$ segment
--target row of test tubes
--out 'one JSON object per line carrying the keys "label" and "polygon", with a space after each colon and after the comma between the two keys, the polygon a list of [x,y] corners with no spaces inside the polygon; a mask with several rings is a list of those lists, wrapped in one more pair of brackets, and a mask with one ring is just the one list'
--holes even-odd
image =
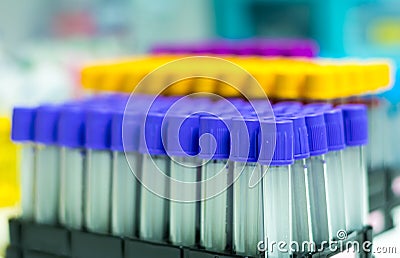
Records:
{"label": "row of test tubes", "polygon": [[219,252],[231,252],[248,256],[257,256],[266,246],[269,257],[289,257],[291,253],[271,248],[270,243],[310,242],[318,246],[325,241],[339,239],[338,232],[358,231],[365,225],[368,208],[367,199],[366,168],[363,149],[368,140],[368,118],[365,106],[354,104],[334,106],[324,103],[279,102],[271,106],[266,100],[245,101],[241,99],[213,100],[204,97],[192,98],[137,96],[132,103],[128,96],[111,94],[92,97],[59,105],[44,105],[37,107],[15,107],[13,115],[12,140],[21,143],[22,219],[42,224],[58,225],[77,230],[127,237],[191,247],[195,246]]}

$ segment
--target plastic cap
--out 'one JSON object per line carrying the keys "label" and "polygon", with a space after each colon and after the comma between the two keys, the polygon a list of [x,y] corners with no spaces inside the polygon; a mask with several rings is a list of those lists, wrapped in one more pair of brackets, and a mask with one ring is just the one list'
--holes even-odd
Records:
{"label": "plastic cap", "polygon": [[308,135],[307,128],[305,120],[305,117],[301,115],[292,115],[287,117],[287,119],[289,119],[293,122],[294,140],[294,159],[296,160],[308,158],[310,155],[310,151],[308,139]]}
{"label": "plastic cap", "polygon": [[228,119],[224,117],[206,116],[200,118],[200,128],[199,132],[201,149],[199,155],[202,158],[208,159],[209,158],[217,160],[220,159],[228,159],[230,154],[230,133],[228,127]]}
{"label": "plastic cap", "polygon": [[333,99],[337,98],[339,95],[337,89],[337,85],[334,70],[327,67],[320,67],[315,69],[314,69],[307,74],[304,89],[302,89],[303,97],[310,99],[318,100]]}
{"label": "plastic cap", "polygon": [[328,148],[326,128],[324,120],[324,115],[321,113],[310,113],[305,115],[305,120],[307,128],[309,145],[310,151],[310,156],[316,156],[324,154],[328,152]]}
{"label": "plastic cap", "polygon": [[304,73],[301,69],[294,68],[287,70],[287,68],[282,72],[276,74],[274,91],[273,92],[273,96],[278,98],[295,99],[299,99],[301,96],[301,87],[305,78]]}
{"label": "plastic cap", "polygon": [[[259,163],[268,165],[269,161],[271,166],[281,166],[293,164],[294,160],[293,151],[293,125],[292,121],[288,120],[279,120],[275,121],[271,120],[265,120],[261,122],[261,131],[259,135]],[[270,155],[273,150],[273,155],[271,161],[269,160]],[[276,142],[275,146],[273,146],[274,137]]]}
{"label": "plastic cap", "polygon": [[333,105],[329,103],[317,102],[315,103],[310,103],[305,105],[304,108],[311,108],[317,111],[321,111],[321,112],[329,110],[333,108]]}
{"label": "plastic cap", "polygon": [[[140,132],[140,128],[142,124],[143,115],[139,113],[133,113],[115,112],[112,117],[111,134],[111,150],[116,151],[126,151],[130,152],[134,151],[138,151],[139,146]],[[125,130],[125,133],[122,131]]]}
{"label": "plastic cap", "polygon": [[338,108],[342,109],[346,145],[351,146],[355,146],[364,145],[368,143],[368,121],[367,108],[365,105],[357,104],[347,104],[338,106]]}
{"label": "plastic cap", "polygon": [[12,131],[11,136],[12,140],[17,142],[26,141],[32,141],[34,138],[34,122],[36,114],[36,108],[24,107],[15,107],[13,111],[12,122]]}
{"label": "plastic cap", "polygon": [[153,155],[166,155],[165,147],[163,143],[164,135],[163,122],[165,115],[164,113],[152,112],[147,114],[145,120],[142,124],[141,132],[139,148],[139,152],[148,154]]}
{"label": "plastic cap", "polygon": [[97,109],[95,110],[88,110],[86,115],[86,119],[85,124],[86,122],[85,135],[85,143],[86,147],[90,149],[101,150],[109,149],[111,140],[111,130],[112,114],[110,111],[102,109]]}
{"label": "plastic cap", "polygon": [[37,109],[35,121],[34,138],[35,141],[42,144],[49,145],[57,143],[57,132],[58,122],[60,111],[60,107],[52,105],[48,105],[44,106],[41,106]]}
{"label": "plastic cap", "polygon": [[257,118],[233,118],[231,122],[231,132],[232,136],[231,145],[231,154],[230,159],[234,161],[241,162],[257,162],[258,156],[257,143],[260,124]]}
{"label": "plastic cap", "polygon": [[169,115],[167,119],[168,120],[167,135],[167,151],[169,155],[176,156],[185,156],[189,155],[194,156],[198,154],[199,150],[199,133],[200,119],[198,115],[192,115],[190,116],[173,114],[175,115]]}
{"label": "plastic cap", "polygon": [[285,108],[283,109],[290,108],[299,108],[299,109],[303,106],[302,102],[296,101],[283,101],[279,102],[273,105],[274,108]]}
{"label": "plastic cap", "polygon": [[327,134],[328,150],[331,151],[335,151],[340,150],[345,148],[345,139],[343,121],[343,117],[341,109],[333,109],[328,111],[324,112],[324,116]]}
{"label": "plastic cap", "polygon": [[79,107],[75,106],[66,106],[61,109],[60,114],[58,125],[58,143],[62,146],[73,148],[79,148],[84,146],[85,142],[85,113],[83,109]]}

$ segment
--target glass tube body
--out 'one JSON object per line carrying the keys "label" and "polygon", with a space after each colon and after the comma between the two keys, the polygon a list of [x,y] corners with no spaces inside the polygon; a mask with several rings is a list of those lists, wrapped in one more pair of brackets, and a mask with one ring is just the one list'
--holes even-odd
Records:
{"label": "glass tube body", "polygon": [[53,145],[37,145],[36,153],[35,172],[35,195],[34,199],[35,207],[35,220],[37,223],[55,225],[58,221],[59,197],[60,167],[60,152],[58,147]]}
{"label": "glass tube body", "polygon": [[86,174],[85,207],[85,225],[88,231],[105,234],[110,232],[111,199],[111,171],[112,167],[111,152],[107,150],[99,150],[87,149]]}
{"label": "glass tube body", "polygon": [[368,200],[367,177],[363,146],[354,146],[348,147],[343,151],[343,165],[345,173],[344,187],[345,193],[345,200],[346,220],[347,230],[351,231],[356,230],[360,230],[365,225],[368,212]]}
{"label": "glass tube body", "polygon": [[[137,231],[138,225],[138,200],[139,182],[136,176],[140,168],[141,158],[141,154],[134,152],[128,152],[125,154],[124,152],[114,151],[113,156],[112,183],[112,222],[111,228],[114,235],[134,237]],[[131,170],[128,161],[132,162],[131,164],[135,170],[135,175]],[[126,154],[129,156],[127,160]]]}
{"label": "glass tube body", "polygon": [[[189,246],[194,246],[196,242],[196,236],[199,229],[199,222],[200,202],[196,201],[184,202],[171,200],[170,205],[170,236],[169,238],[172,243],[176,245]],[[171,178],[183,182],[197,182],[199,178],[199,167],[200,163],[198,159],[194,157],[174,157],[171,163]],[[171,187],[171,192],[172,196],[176,196],[184,194],[194,198],[194,200],[199,200],[200,196],[200,189],[193,187],[190,191],[184,193],[179,189]]]}
{"label": "glass tube body", "polygon": [[21,145],[20,157],[21,189],[21,198],[22,214],[21,216],[23,220],[31,221],[34,217],[34,213],[35,207],[34,208],[35,201],[34,196],[35,198],[35,166],[36,168],[35,162],[36,154],[35,156],[36,149],[35,144],[27,142]]}
{"label": "glass tube body", "polygon": [[69,228],[76,229],[82,229],[83,223],[84,206],[83,208],[84,193],[85,163],[85,152],[83,149],[62,147],[60,150],[60,166],[61,164],[60,173],[60,199],[59,203],[60,207],[59,212],[59,220],[61,224]]}
{"label": "glass tube body", "polygon": [[251,185],[251,179],[256,173],[260,174],[255,178],[261,178],[262,171],[260,166],[256,163],[234,162],[234,175],[238,177],[233,186],[233,247],[235,252],[242,255],[255,256],[259,254],[258,247],[258,243],[264,240],[263,209],[263,203],[262,199],[263,187],[262,183],[258,183],[255,185]]}
{"label": "glass tube body", "polygon": [[384,135],[385,127],[385,117],[386,115],[383,103],[378,104],[373,106],[368,107],[368,126],[369,142],[367,150],[368,158],[368,167],[373,170],[380,170],[384,169],[385,151],[385,145],[384,147],[385,139],[385,133]]}
{"label": "glass tube body", "polygon": [[[144,154],[143,156],[141,185],[140,208],[140,216],[139,235],[141,239],[157,242],[164,242],[168,237],[168,218],[169,202],[166,198],[168,195],[168,186],[162,177],[152,177],[159,171],[169,176],[170,161],[168,156],[162,155],[152,155]],[[157,191],[164,196],[160,196],[152,192],[146,188],[146,182],[149,182],[153,180],[152,184],[158,187]]]}
{"label": "glass tube body", "polygon": [[328,213],[327,209],[326,186],[326,181],[325,177],[326,173],[326,162],[324,154],[319,156],[312,156],[306,160],[306,164],[308,169],[307,174],[307,181],[309,190],[310,218],[311,223],[310,223],[313,241],[318,245],[325,241],[329,241],[329,236]]}
{"label": "glass tube body", "polygon": [[[300,244],[311,241],[310,222],[310,215],[309,192],[308,183],[307,178],[308,170],[305,159],[297,159],[291,167],[291,171],[292,201],[292,230],[293,234],[292,236],[292,240]],[[311,251],[309,250],[303,250],[306,251]]]}
{"label": "glass tube body", "polygon": [[[268,257],[279,258],[283,258],[290,257],[291,254],[288,246],[292,238],[291,226],[292,222],[291,198],[292,194],[291,181],[291,166],[286,165],[284,166],[270,166],[269,168],[263,165],[263,171],[267,170],[263,180],[264,200],[264,217],[266,237],[266,247],[268,251]],[[287,244],[287,252],[281,252],[278,248],[278,243],[282,241]]]}
{"label": "glass tube body", "polygon": [[[201,177],[203,182],[221,173],[224,182],[214,180],[210,180],[206,183],[202,183],[201,194],[202,200],[201,204],[200,239],[200,245],[209,250],[219,251],[222,252],[227,248],[229,235],[228,211],[229,207],[229,199],[228,189],[223,190],[219,184],[228,185],[229,165],[227,160],[211,160],[202,166],[202,173]],[[213,196],[211,196],[217,188],[221,188],[221,192]]]}
{"label": "glass tube body", "polygon": [[329,225],[330,239],[336,239],[339,231],[346,230],[345,206],[343,170],[342,155],[341,151],[332,151],[325,154],[326,164],[326,191],[327,199],[328,217]]}

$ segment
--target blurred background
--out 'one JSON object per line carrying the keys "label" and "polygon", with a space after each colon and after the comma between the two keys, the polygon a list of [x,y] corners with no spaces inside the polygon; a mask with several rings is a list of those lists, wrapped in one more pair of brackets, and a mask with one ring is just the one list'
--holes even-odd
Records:
{"label": "blurred background", "polygon": [[48,99],[57,100],[80,94],[78,72],[81,65],[87,61],[147,52],[153,44],[193,42],[213,38],[241,39],[250,37],[309,38],[315,39],[320,46],[320,55],[329,57],[352,56],[374,56],[400,58],[400,6],[397,0],[196,0],[187,1],[183,0],[61,0],[57,1],[43,0],[32,1],[12,0],[1,0],[0,8],[0,113],[9,113],[11,105],[21,102],[41,102]]}
{"label": "blurred background", "polygon": [[[239,39],[258,37],[281,38],[312,38],[320,45],[320,56],[325,57],[390,57],[398,64],[400,60],[400,5],[398,0],[203,0],[61,0],[57,1],[47,0],[26,1],[20,0],[0,0],[0,116],[9,118],[13,105],[32,105],[49,101],[61,101],[84,94],[80,84],[80,68],[88,62],[105,59],[145,53],[155,44],[186,43],[208,40],[216,38]],[[396,110],[400,99],[396,84],[392,91],[385,93],[384,97]],[[15,170],[15,160],[4,155],[4,166],[0,170]],[[6,137],[2,141],[8,143],[0,145],[3,154],[17,152]],[[9,122],[0,120],[0,129],[5,132],[9,129]],[[0,243],[8,235],[0,232]]]}
{"label": "blurred background", "polygon": [[1,0],[0,6],[0,112],[9,112],[12,104],[28,101],[34,103],[49,100],[61,100],[79,93],[79,68],[85,61],[130,55],[145,52],[155,43],[162,42],[173,42],[194,41],[217,36],[213,2],[208,0],[195,0],[191,1],[177,0],[166,1],[162,0],[149,1],[145,0],[70,0],[52,1],[48,0],[28,1],[19,0],[15,1]]}

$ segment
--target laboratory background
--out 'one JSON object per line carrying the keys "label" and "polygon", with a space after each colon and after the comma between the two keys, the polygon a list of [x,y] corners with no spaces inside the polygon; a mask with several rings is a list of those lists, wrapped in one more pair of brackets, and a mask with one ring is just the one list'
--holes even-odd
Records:
{"label": "laboratory background", "polygon": [[400,78],[397,71],[400,63],[400,3],[396,0],[68,0],[48,1],[0,0],[0,258],[199,258],[384,257],[400,257]]}

